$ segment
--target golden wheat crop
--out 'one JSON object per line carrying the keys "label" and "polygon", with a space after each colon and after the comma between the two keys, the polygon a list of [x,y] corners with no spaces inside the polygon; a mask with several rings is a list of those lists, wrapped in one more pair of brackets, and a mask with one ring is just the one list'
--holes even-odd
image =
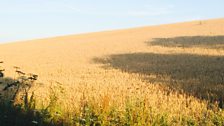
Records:
{"label": "golden wheat crop", "polygon": [[[224,118],[224,111],[219,107],[224,107],[219,103],[224,100],[224,19],[215,19],[217,20],[198,21],[166,25],[146,27],[123,30],[101,32],[52,38],[5,44],[0,45],[0,60],[4,61],[3,67],[8,70],[5,74],[9,77],[14,77],[13,66],[19,66],[23,70],[27,72],[32,72],[39,75],[39,82],[44,83],[38,87],[34,87],[35,93],[39,104],[48,104],[50,91],[50,86],[59,97],[57,104],[63,116],[67,116],[66,113],[74,113],[82,117],[84,105],[88,104],[97,115],[104,113],[101,118],[107,121],[112,110],[121,117],[129,112],[130,116],[130,125],[134,125],[138,123],[142,125],[149,125],[161,115],[166,115],[165,117],[169,124],[180,125],[184,125],[181,121],[185,118],[190,120],[203,122],[203,118],[209,118],[214,113],[220,113]],[[102,124],[109,125],[106,121]],[[209,125],[212,122],[205,122]],[[127,108],[131,108],[130,112]]]}

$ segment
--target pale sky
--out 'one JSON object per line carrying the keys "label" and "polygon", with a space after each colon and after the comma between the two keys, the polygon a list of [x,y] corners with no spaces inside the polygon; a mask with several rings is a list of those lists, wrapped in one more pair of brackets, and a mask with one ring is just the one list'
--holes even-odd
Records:
{"label": "pale sky", "polygon": [[154,25],[171,23],[195,20],[199,20],[215,18],[224,18],[224,0],[153,0],[84,0],[0,0],[0,43],[41,38],[65,35],[107,30],[129,28],[133,27]]}

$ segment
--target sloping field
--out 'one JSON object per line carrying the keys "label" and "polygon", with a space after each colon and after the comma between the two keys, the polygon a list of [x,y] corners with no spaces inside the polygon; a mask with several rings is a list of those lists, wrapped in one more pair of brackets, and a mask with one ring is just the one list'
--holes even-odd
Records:
{"label": "sloping field", "polygon": [[[65,115],[64,113],[74,113],[84,118],[82,108],[87,104],[91,107],[96,115],[101,115],[102,120],[107,120],[101,124],[109,125],[113,123],[126,124],[125,121],[133,125],[139,123],[139,125],[161,124],[180,125],[197,124],[201,125],[206,124],[214,124],[217,115],[218,124],[224,116],[223,112],[224,92],[224,19],[214,19],[216,20],[197,21],[165,25],[136,28],[124,30],[109,31],[67,36],[35,40],[0,45],[0,60],[4,61],[3,67],[7,70],[5,73],[7,77],[14,78],[15,74],[12,66],[19,66],[22,71],[34,73],[39,75],[38,82],[43,83],[42,85],[35,87],[36,97],[39,103],[48,104],[49,98],[49,89],[53,86],[59,98],[57,102],[60,108],[58,111]],[[119,121],[110,121],[117,116],[119,116]]]}

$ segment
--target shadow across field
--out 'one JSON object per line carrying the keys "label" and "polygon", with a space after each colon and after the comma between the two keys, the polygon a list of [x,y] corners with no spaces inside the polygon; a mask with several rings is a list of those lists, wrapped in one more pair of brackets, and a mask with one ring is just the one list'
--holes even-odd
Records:
{"label": "shadow across field", "polygon": [[224,36],[180,36],[182,37],[166,38],[155,38],[151,41],[147,42],[148,46],[149,45],[168,47],[179,47],[186,48],[197,47],[202,48],[219,49],[224,49]]}
{"label": "shadow across field", "polygon": [[223,108],[224,94],[224,57],[220,56],[203,56],[187,54],[165,54],[143,53],[135,53],[131,54],[125,54],[111,55],[106,58],[97,58],[93,59],[94,62],[104,64],[104,69],[111,68],[119,69],[125,72],[142,74],[145,80],[154,83],[159,82],[169,87],[174,90],[183,92],[193,96],[213,102],[218,100],[220,104],[218,105]]}

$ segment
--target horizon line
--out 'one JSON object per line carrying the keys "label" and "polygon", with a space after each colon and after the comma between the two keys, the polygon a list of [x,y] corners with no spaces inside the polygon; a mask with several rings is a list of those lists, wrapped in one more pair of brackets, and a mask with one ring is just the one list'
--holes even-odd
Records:
{"label": "horizon line", "polygon": [[29,39],[24,39],[12,41],[4,41],[0,42],[0,45],[16,43],[23,42],[31,41],[36,40],[50,39],[55,38],[59,38],[68,36],[72,36],[85,35],[91,34],[104,32],[108,32],[121,31],[126,30],[137,29],[147,27],[153,27],[167,25],[180,24],[185,23],[189,23],[199,21],[208,21],[215,20],[224,19],[224,17],[217,17],[219,18],[215,18],[199,19],[195,19],[177,22],[167,23],[156,24],[146,25],[141,25],[133,27],[116,28],[102,30],[97,31],[83,32],[78,33],[64,34],[54,36],[40,37]]}

